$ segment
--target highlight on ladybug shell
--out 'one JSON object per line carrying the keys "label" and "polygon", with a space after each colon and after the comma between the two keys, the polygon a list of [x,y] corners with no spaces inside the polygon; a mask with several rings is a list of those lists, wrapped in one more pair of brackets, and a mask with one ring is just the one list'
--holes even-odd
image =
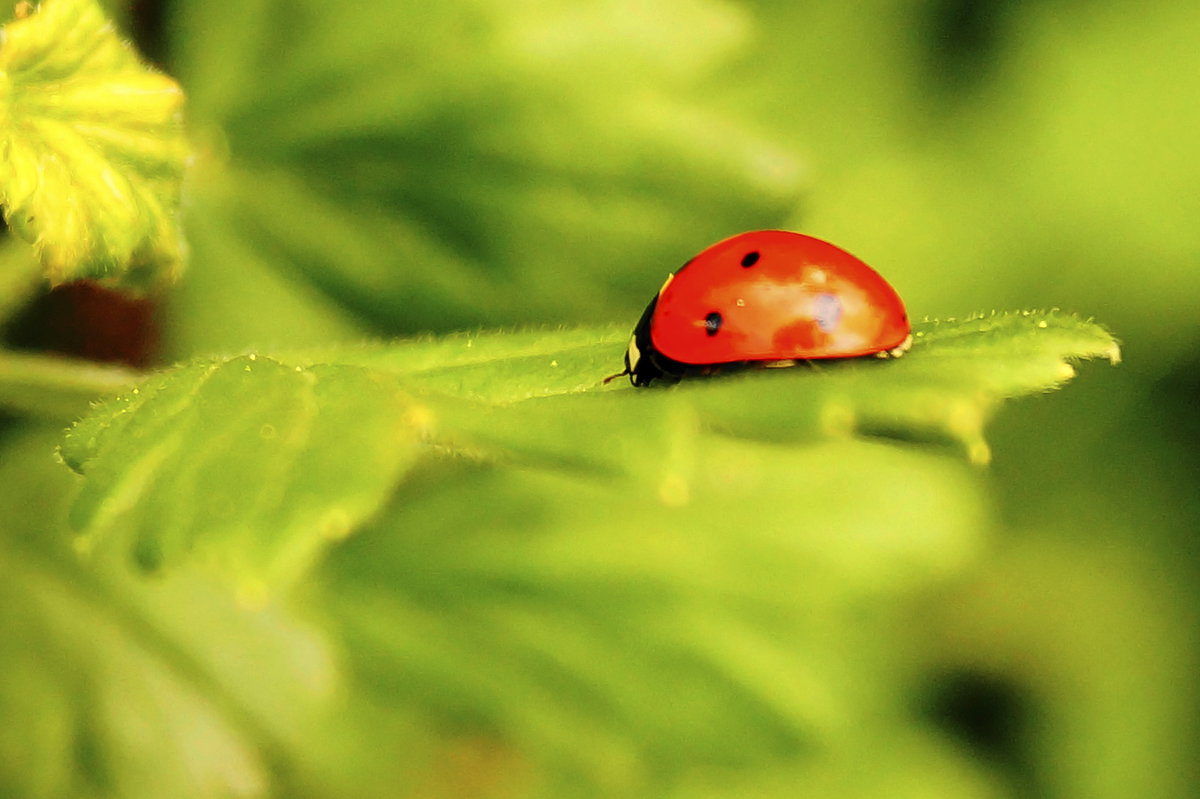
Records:
{"label": "highlight on ladybug shell", "polygon": [[879,273],[847,251],[818,238],[788,231],[768,230],[740,234],[714,244],[690,260],[665,282],[635,325],[625,356],[625,370],[612,377],[628,375],[634,386],[646,386],[655,381],[674,382],[684,377],[709,374],[741,366],[789,366],[807,360],[901,356],[911,344],[911,327],[904,304],[896,291]]}

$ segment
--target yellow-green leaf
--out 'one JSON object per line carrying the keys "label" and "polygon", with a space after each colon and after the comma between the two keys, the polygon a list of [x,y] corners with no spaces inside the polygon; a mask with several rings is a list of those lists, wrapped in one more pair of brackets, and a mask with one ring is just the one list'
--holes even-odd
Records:
{"label": "yellow-green leaf", "polygon": [[322,366],[297,369],[267,358],[245,356],[221,362],[194,364],[150,379],[105,407],[114,412],[75,427],[63,452],[64,461],[93,478],[81,490],[71,516],[82,533],[76,544],[88,552],[108,546],[127,547],[143,567],[154,568],[192,553],[236,576],[245,601],[259,602],[274,588],[304,574],[327,546],[352,532],[383,503],[392,487],[418,458],[418,428],[411,422],[412,408],[390,377],[356,367]]}
{"label": "yellow-green leaf", "polygon": [[183,92],[175,81],[144,64],[94,0],[48,0],[32,11],[18,9],[17,18],[4,27],[0,48],[0,198],[7,223],[34,246],[53,284],[84,278],[108,278],[136,288],[176,274],[181,264],[182,248],[177,222],[181,180],[188,149],[182,127]]}

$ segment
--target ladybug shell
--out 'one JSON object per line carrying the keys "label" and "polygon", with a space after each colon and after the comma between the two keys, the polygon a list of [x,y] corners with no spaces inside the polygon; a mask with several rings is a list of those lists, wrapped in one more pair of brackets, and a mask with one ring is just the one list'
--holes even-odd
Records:
{"label": "ladybug shell", "polygon": [[659,376],[675,377],[698,370],[691,367],[747,362],[843,358],[903,351],[912,330],[902,301],[894,289],[876,271],[846,251],[820,239],[787,231],[758,231],[733,236],[704,250],[667,280],[635,331],[627,363],[634,385],[644,385]]}

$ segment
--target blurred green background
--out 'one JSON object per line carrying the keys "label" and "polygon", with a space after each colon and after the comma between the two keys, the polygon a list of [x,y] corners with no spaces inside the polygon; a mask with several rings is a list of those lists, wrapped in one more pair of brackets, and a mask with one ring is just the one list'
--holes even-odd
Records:
{"label": "blurred green background", "polygon": [[[696,771],[670,795],[1184,797],[1196,794],[1200,712],[1197,624],[1200,445],[1200,7],[1187,0],[868,0],[859,3],[680,0],[455,0],[444,2],[138,2],[125,18],[143,49],[183,83],[197,153],[185,194],[190,270],[132,337],[154,341],[158,363],[201,355],[480,327],[634,321],[665,275],[709,242],[745,229],[783,227],[831,239],[874,265],[898,288],[915,318],[961,316],[978,311],[1057,307],[1101,320],[1124,342],[1120,369],[1092,368],[1066,391],[1009,404],[993,424],[991,466],[954,475],[979,554],[902,607],[895,646],[910,669],[887,702],[925,721],[953,756],[925,759],[926,738],[864,742],[851,760],[747,779],[747,787],[720,794]],[[485,776],[522,769],[484,745],[450,752],[447,785],[420,784],[410,795],[510,795],[508,781]],[[27,470],[17,455],[57,433],[16,419],[7,422],[6,474],[22,495],[63,493],[48,461]],[[53,300],[41,298],[8,335],[26,346],[53,345]],[[9,527],[37,536],[37,525],[9,500]]]}

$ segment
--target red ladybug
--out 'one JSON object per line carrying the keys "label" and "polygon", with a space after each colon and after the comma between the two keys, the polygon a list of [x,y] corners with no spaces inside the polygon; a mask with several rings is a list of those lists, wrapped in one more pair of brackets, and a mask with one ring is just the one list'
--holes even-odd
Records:
{"label": "red ladybug", "polygon": [[628,374],[634,386],[644,386],[659,379],[674,382],[685,375],[706,374],[742,365],[789,366],[804,360],[866,356],[901,356],[911,344],[911,325],[899,295],[876,271],[849,253],[817,238],[791,232],[770,230],[742,233],[712,245],[669,276],[636,325],[625,356],[625,370],[614,377]]}

